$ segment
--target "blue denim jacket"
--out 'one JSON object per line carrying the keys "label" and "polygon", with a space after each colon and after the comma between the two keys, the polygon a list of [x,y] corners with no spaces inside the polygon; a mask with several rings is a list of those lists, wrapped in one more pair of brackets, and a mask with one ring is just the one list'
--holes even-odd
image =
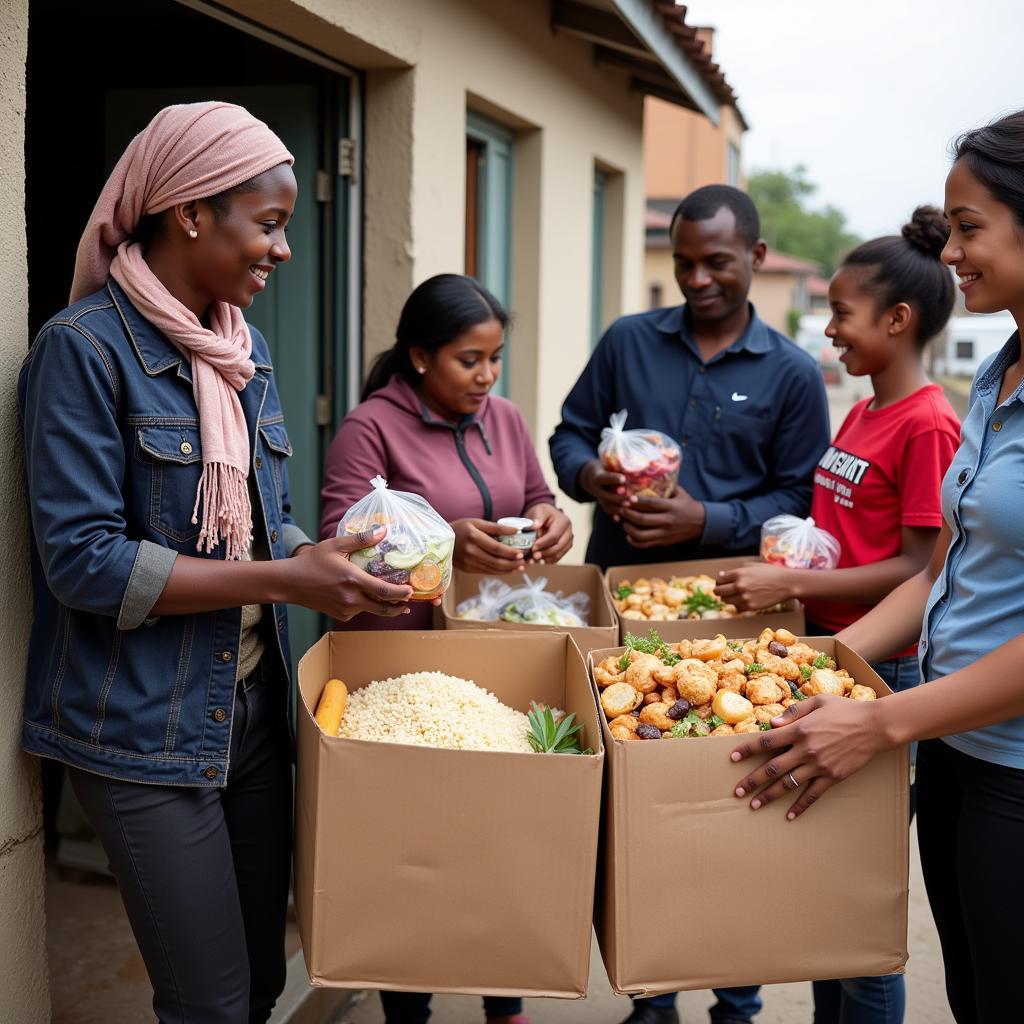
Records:
{"label": "blue denim jacket", "polygon": [[[151,613],[179,553],[195,557],[223,558],[223,544],[207,557],[195,550],[199,527],[191,519],[203,458],[189,365],[167,338],[137,312],[113,280],[107,288],[63,310],[42,328],[20,372],[18,394],[24,437],[31,521],[34,616],[28,659],[23,744],[27,751],[121,780],[212,788],[226,784],[242,609],[154,618]],[[255,375],[239,396],[249,432],[252,474],[261,507],[253,507],[254,530],[266,530],[265,542],[272,558],[284,558],[307,539],[290,516],[286,461],[291,452],[265,340],[252,328]],[[276,605],[263,623],[276,626],[277,644],[269,644],[266,654],[289,666],[286,608]]]}

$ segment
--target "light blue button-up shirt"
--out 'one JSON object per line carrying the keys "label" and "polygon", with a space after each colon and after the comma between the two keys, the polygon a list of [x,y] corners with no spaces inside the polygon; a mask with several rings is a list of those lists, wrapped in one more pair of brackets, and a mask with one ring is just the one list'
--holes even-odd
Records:
{"label": "light blue button-up shirt", "polygon": [[[927,604],[920,648],[922,679],[940,678],[967,666],[1024,632],[1024,383],[997,408],[1003,373],[1020,355],[1020,339],[1017,331],[999,352],[982,363],[972,387],[968,414],[962,426],[962,443],[944,479],[942,489],[942,509],[953,536],[943,568],[935,582]],[[1012,768],[1024,769],[1024,717],[1015,717],[987,727],[946,737],[947,743],[970,756]],[[1024,664],[1019,679],[1024,687]]]}

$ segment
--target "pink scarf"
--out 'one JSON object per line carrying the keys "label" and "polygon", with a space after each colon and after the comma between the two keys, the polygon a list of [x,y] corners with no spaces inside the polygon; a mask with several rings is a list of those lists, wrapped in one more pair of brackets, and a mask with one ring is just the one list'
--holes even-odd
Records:
{"label": "pink scarf", "polygon": [[139,244],[129,241],[141,217],[223,192],[282,163],[293,164],[293,157],[269,127],[238,106],[217,101],[166,107],[133,139],[105,184],[79,244],[70,302],[103,288],[109,275],[119,283],[139,313],[186,353],[191,363],[194,397],[199,416],[203,466],[191,522],[197,523],[202,505],[202,524],[196,549],[210,553],[223,537],[226,559],[241,558],[251,543],[252,519],[247,483],[250,455],[248,433],[238,394],[254,374],[251,335],[239,307],[216,301],[209,311],[209,328],[171,294],[150,270]]}

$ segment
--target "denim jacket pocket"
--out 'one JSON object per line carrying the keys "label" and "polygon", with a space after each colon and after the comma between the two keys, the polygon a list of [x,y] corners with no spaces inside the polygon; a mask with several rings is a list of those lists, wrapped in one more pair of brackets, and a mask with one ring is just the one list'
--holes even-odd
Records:
{"label": "denim jacket pocket", "polygon": [[149,468],[149,523],[152,529],[179,543],[187,542],[196,538],[200,530],[199,524],[191,522],[202,469],[202,454],[198,425],[153,423],[137,427],[136,457]]}
{"label": "denim jacket pocket", "polygon": [[277,498],[279,509],[283,501],[283,476],[282,471],[284,460],[293,454],[293,448],[282,421],[277,423],[260,424],[259,429],[263,445],[270,450]]}

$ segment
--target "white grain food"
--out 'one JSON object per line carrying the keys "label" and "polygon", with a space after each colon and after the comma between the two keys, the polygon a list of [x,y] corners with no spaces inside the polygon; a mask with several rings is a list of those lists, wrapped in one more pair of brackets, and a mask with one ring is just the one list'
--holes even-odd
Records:
{"label": "white grain food", "polygon": [[434,671],[425,671],[374,682],[350,694],[338,735],[346,738],[454,749],[532,753],[527,737],[529,727],[526,715],[503,704],[491,693],[467,680]]}

